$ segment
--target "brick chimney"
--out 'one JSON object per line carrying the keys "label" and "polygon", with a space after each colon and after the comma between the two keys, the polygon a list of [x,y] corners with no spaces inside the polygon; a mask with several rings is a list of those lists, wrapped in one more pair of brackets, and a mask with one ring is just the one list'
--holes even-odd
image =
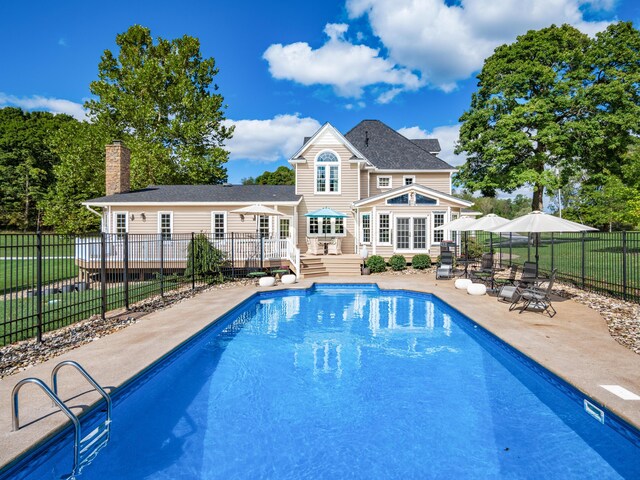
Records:
{"label": "brick chimney", "polygon": [[112,144],[106,145],[106,195],[125,193],[130,191],[130,151],[121,140],[114,140]]}

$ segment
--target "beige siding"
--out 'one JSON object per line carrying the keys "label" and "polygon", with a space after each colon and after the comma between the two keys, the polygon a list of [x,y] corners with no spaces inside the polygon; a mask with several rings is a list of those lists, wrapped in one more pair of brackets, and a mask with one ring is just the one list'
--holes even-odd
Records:
{"label": "beige siding", "polygon": [[[118,207],[111,207],[112,217],[116,212],[127,211],[129,218],[129,233],[136,234],[149,234],[158,233],[159,212],[171,212],[173,216],[173,233],[187,233],[196,232],[211,233],[211,226],[212,212],[226,212],[227,232],[246,233],[256,233],[257,226],[253,215],[245,215],[243,220],[239,214],[230,212],[243,206],[242,205],[202,206],[173,206],[169,204],[165,206],[131,207],[125,210]],[[291,217],[293,216],[294,206],[277,206],[265,204]],[[273,227],[277,220],[273,217]],[[275,228],[271,230],[275,233]]]}
{"label": "beige siding", "polygon": [[[324,207],[328,207],[348,215],[345,221],[346,236],[342,240],[342,253],[355,253],[354,236],[355,223],[351,211],[351,204],[359,199],[358,183],[359,165],[348,161],[352,154],[344,145],[332,143],[315,143],[305,151],[304,156],[306,163],[296,164],[297,176],[297,194],[304,196],[299,207],[298,238],[298,245],[303,253],[306,251],[307,221],[305,214]],[[332,150],[340,157],[340,193],[314,193],[315,187],[315,158],[322,151],[327,149]]]}
{"label": "beige siding", "polygon": [[399,173],[372,172],[370,179],[371,194],[368,196],[373,196],[387,191],[390,189],[378,189],[377,177],[382,176],[392,177],[391,188],[396,188],[404,185],[404,176],[415,176],[415,183],[428,187],[447,194],[451,194],[451,178],[449,172]]}

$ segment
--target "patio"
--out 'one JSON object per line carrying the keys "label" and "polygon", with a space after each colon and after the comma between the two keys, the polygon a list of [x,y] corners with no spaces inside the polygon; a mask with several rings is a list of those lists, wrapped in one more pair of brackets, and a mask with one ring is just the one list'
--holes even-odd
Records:
{"label": "patio", "polygon": [[[315,283],[377,283],[381,288],[414,290],[434,293],[481,325],[633,424],[640,427],[640,412],[638,402],[623,399],[604,389],[600,385],[618,385],[640,394],[640,356],[621,346],[611,337],[601,316],[586,306],[564,299],[555,299],[558,314],[552,319],[530,311],[520,314],[508,311],[508,306],[497,302],[494,296],[473,297],[455,289],[452,281],[435,281],[433,274],[406,276],[322,277],[300,281],[294,288],[305,288]],[[241,286],[208,291],[163,310],[153,312],[133,325],[17,374],[0,380],[0,412],[0,463],[5,464],[35,443],[63,426],[67,419],[41,395],[24,391],[21,400],[21,424],[26,426],[16,433],[11,431],[8,397],[12,388],[20,379],[33,376],[47,379],[54,365],[62,360],[73,359],[85,367],[99,383],[108,387],[120,387],[135,375],[238,303],[260,290],[254,287]],[[64,379],[63,396],[67,398],[77,395],[70,403],[77,414],[99,399],[95,392],[87,393],[87,385],[81,377],[69,373]]]}

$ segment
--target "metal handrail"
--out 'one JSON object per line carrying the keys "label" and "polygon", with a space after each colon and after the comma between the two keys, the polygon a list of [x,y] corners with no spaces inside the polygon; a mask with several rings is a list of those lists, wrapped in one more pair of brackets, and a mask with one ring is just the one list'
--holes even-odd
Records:
{"label": "metal handrail", "polygon": [[72,366],[81,373],[84,377],[98,392],[105,400],[107,405],[107,423],[108,425],[111,421],[112,401],[110,396],[86,371],[83,367],[76,362],[71,360],[67,360],[56,365],[52,371],[51,376],[51,382],[53,389],[53,393],[57,396],[58,393],[57,378],[58,371],[65,366]]}
{"label": "metal handrail", "polygon": [[74,471],[78,464],[81,433],[81,425],[79,419],[43,381],[37,378],[25,378],[16,384],[12,391],[12,421],[13,431],[19,430],[19,391],[25,384],[30,383],[38,385],[68,417],[73,423],[75,428],[74,443]]}

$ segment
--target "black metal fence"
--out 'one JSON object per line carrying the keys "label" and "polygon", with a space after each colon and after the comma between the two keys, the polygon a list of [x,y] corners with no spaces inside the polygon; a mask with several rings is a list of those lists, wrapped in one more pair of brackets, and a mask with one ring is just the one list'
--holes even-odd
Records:
{"label": "black metal fence", "polygon": [[586,290],[594,291],[640,303],[640,232],[592,232],[570,233],[547,233],[526,235],[503,233],[476,232],[471,238],[476,240],[483,251],[488,252],[492,247],[496,261],[503,265],[517,264],[521,265],[526,261],[536,261],[536,242],[537,246],[539,271],[547,275],[554,269],[558,269],[558,278]]}
{"label": "black metal fence", "polygon": [[290,254],[290,246],[286,240],[265,238],[256,234],[173,234],[169,236],[158,234],[125,234],[61,235],[39,234],[0,234],[0,345],[36,336],[41,341],[44,333],[99,314],[104,317],[107,311],[124,308],[149,297],[180,289],[194,289],[199,286],[246,276],[253,271],[285,266]]}

